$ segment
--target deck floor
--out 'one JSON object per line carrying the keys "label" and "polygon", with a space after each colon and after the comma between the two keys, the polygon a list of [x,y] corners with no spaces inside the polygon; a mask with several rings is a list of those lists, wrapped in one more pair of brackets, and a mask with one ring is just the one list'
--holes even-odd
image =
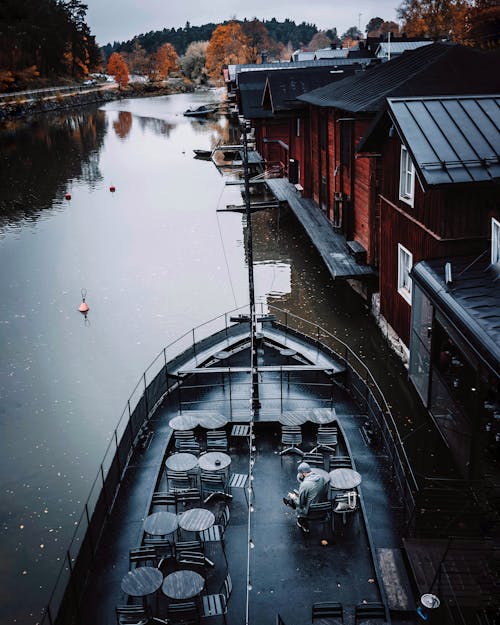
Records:
{"label": "deck floor", "polygon": [[[400,546],[398,527],[400,511],[385,473],[386,460],[367,444],[361,428],[365,419],[345,392],[338,387],[333,398],[338,420],[347,435],[355,463],[364,480],[359,488],[370,527],[374,559],[360,511],[353,516],[345,527],[337,522],[335,532],[320,524],[311,525],[311,533],[305,536],[297,526],[294,511],[283,505],[282,498],[287,491],[296,486],[296,470],[300,456],[293,454],[280,455],[279,402],[275,411],[266,411],[256,417],[256,453],[254,471],[254,510],[251,514],[251,537],[255,547],[250,552],[250,600],[247,619],[246,609],[247,577],[248,514],[244,492],[236,490],[230,503],[231,519],[226,532],[226,548],[230,573],[234,584],[227,615],[227,624],[275,625],[277,612],[287,625],[307,625],[311,623],[311,605],[323,601],[340,601],[344,604],[346,625],[354,624],[354,605],[364,601],[379,601],[388,591],[380,580],[381,573],[374,564],[379,550],[397,550]],[[177,398],[173,397],[156,412],[151,424],[155,433],[147,450],[137,452],[126,474],[103,538],[101,549],[89,577],[90,582],[83,604],[82,624],[109,625],[116,623],[115,606],[127,601],[120,588],[120,581],[128,569],[128,551],[141,543],[143,522],[149,511],[149,503],[172,433],[168,423],[178,412]],[[207,570],[206,589],[209,593],[218,592],[225,574],[224,558],[215,544],[209,554],[217,566]],[[219,409],[228,393],[227,383],[195,392],[205,400],[211,399],[210,409]],[[231,471],[247,473],[248,456],[243,445],[231,448]],[[296,399],[288,402],[286,409],[304,409],[299,394],[307,395],[306,388],[292,384],[294,390],[284,390]],[[304,450],[312,449],[315,426],[307,423],[304,427]],[[166,599],[161,595],[155,610],[165,618],[167,611]],[[414,605],[407,580],[404,589],[410,610]],[[241,351],[232,364],[248,361],[247,353]],[[240,394],[248,398],[248,382],[241,385]],[[265,392],[276,395],[284,391],[270,386]],[[237,396],[237,383],[235,379],[232,393]],[[221,505],[215,499],[211,505]]]}

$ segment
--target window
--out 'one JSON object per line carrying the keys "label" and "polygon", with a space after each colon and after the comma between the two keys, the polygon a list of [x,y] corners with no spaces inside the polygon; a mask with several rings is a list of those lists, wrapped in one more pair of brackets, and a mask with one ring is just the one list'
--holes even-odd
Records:
{"label": "window", "polygon": [[500,222],[493,218],[492,219],[492,227],[491,258],[491,264],[500,263]]}
{"label": "window", "polygon": [[399,198],[413,207],[414,191],[414,184],[415,176],[413,164],[410,156],[406,147],[402,145],[401,150],[400,177],[400,189]]}
{"label": "window", "polygon": [[412,267],[412,254],[400,244],[398,244],[398,291],[403,298],[411,305],[411,284],[410,271]]}
{"label": "window", "polygon": [[342,121],[341,124],[340,147],[340,161],[342,165],[349,169],[351,163],[352,147],[352,124],[348,121]]}
{"label": "window", "polygon": [[297,118],[296,121],[296,136],[299,137],[300,137],[300,118]]}
{"label": "window", "polygon": [[323,116],[321,116],[319,122],[319,128],[320,148],[322,149],[326,149],[327,147],[327,132],[328,134],[327,118]]}

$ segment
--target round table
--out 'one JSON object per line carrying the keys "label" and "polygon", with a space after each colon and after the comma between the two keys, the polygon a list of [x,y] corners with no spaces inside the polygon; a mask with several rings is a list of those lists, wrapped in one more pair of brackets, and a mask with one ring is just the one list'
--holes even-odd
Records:
{"label": "round table", "polygon": [[334,422],[336,417],[335,409],[318,408],[313,409],[309,418],[310,421],[317,424],[324,425]]}
{"label": "round table", "polygon": [[166,459],[165,464],[166,468],[173,471],[189,471],[195,468],[198,464],[198,458],[193,454],[182,452],[178,453],[174,453]]}
{"label": "round table", "polygon": [[185,531],[196,532],[201,532],[213,526],[215,522],[215,515],[210,511],[203,508],[192,508],[180,514],[178,518],[179,527]]}
{"label": "round table", "polygon": [[191,415],[187,414],[188,415],[181,414],[174,417],[170,420],[169,425],[173,430],[183,431],[190,430],[194,429],[198,424],[198,420]]}
{"label": "round table", "polygon": [[203,589],[205,582],[204,578],[199,574],[194,571],[188,570],[179,570],[167,575],[163,581],[162,588],[162,592],[169,598],[178,600],[192,598],[200,594]]}
{"label": "round table", "polygon": [[338,468],[329,472],[331,487],[338,490],[348,490],[357,487],[362,481],[361,475],[355,470],[348,468]]}
{"label": "round table", "polygon": [[289,426],[296,426],[304,424],[309,418],[309,413],[305,411],[287,411],[280,414],[278,420],[282,425]]}
{"label": "round table", "polygon": [[222,452],[216,452],[209,452],[204,454],[199,457],[198,462],[200,468],[205,471],[213,471],[222,470],[228,467],[231,463],[231,458],[229,455]]}
{"label": "round table", "polygon": [[165,536],[172,533],[178,529],[178,518],[175,513],[166,511],[160,511],[149,515],[144,522],[144,531],[149,534],[155,536]]}
{"label": "round table", "polygon": [[200,416],[198,421],[200,426],[206,429],[216,429],[224,427],[227,424],[228,420],[225,416],[219,413],[215,413],[211,414]]}
{"label": "round table", "polygon": [[163,575],[159,569],[148,566],[140,566],[128,572],[122,579],[121,584],[121,588],[124,593],[130,596],[139,597],[144,597],[155,592],[161,587],[163,579]]}

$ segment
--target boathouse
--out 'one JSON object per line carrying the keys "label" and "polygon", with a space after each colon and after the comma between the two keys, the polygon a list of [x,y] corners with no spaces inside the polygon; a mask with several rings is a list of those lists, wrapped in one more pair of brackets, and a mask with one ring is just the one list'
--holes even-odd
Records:
{"label": "boathouse", "polygon": [[368,154],[356,154],[355,146],[368,131],[375,118],[386,106],[386,98],[395,96],[467,93],[491,93],[498,89],[493,80],[497,66],[495,55],[456,45],[434,43],[403,54],[397,58],[299,97],[299,99],[310,104],[310,148],[312,155],[312,198],[325,212],[337,232],[342,233],[355,255],[377,268],[385,243],[379,240],[380,222],[378,199],[378,187],[382,178],[390,176],[395,163],[381,158],[359,158]]}
{"label": "boathouse", "polygon": [[491,446],[497,433],[495,423],[500,420],[499,390],[500,360],[500,290],[498,284],[500,272],[500,201],[498,191],[500,176],[500,96],[476,95],[402,98],[389,98],[387,111],[363,141],[360,149],[380,153],[383,170],[379,192],[382,240],[379,269],[381,311],[410,349],[410,378],[467,478],[480,476],[480,447]]}

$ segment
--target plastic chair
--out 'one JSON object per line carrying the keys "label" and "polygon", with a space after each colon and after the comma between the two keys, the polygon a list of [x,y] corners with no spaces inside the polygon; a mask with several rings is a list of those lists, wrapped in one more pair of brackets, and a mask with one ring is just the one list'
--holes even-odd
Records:
{"label": "plastic chair", "polygon": [[174,508],[177,512],[177,499],[175,491],[159,491],[154,493],[152,497],[151,504],[152,508],[156,507],[169,508]]}
{"label": "plastic chair", "polygon": [[281,456],[287,453],[296,453],[303,457],[304,453],[298,446],[302,444],[302,432],[300,426],[282,426],[281,441],[282,446],[284,447],[280,453],[280,457]]}
{"label": "plastic chair", "polygon": [[331,532],[333,533],[332,520],[332,501],[327,501],[325,502],[313,503],[310,505],[308,513],[306,519],[309,523],[328,523]]}
{"label": "plastic chair", "polygon": [[227,610],[227,606],[232,590],[232,581],[229,573],[228,573],[222,585],[220,592],[218,594],[202,595],[202,617],[222,616],[226,625],[227,625],[226,616]]}
{"label": "plastic chair", "polygon": [[229,476],[228,481],[226,486],[232,497],[232,489],[237,488],[244,490],[245,497],[247,501],[248,506],[247,484],[248,480],[248,475],[246,474],[234,473],[230,473]]}
{"label": "plastic chair", "polygon": [[329,471],[333,470],[337,468],[352,468],[352,459],[348,456],[341,456],[329,455]]}
{"label": "plastic chair", "polygon": [[[209,472],[202,472],[200,478],[201,494],[205,504],[212,497],[217,494],[226,495],[227,493],[226,476],[220,472],[215,473]],[[205,496],[207,492],[209,496]]]}
{"label": "plastic chair", "polygon": [[224,558],[227,566],[228,563],[225,548],[224,534],[230,518],[230,511],[228,506],[226,505],[223,511],[220,523],[216,524],[205,530],[198,533],[199,538],[204,545],[208,543],[219,543],[221,546]]}
{"label": "plastic chair", "polygon": [[200,623],[200,616],[197,605],[194,601],[187,601],[189,602],[175,603],[170,603],[167,614],[168,616],[167,622],[172,623],[186,625],[196,625]]}
{"label": "plastic chair", "polygon": [[191,505],[194,507],[199,507],[201,504],[201,491],[197,488],[189,488],[185,489],[181,489],[175,490],[176,501],[177,503],[177,509],[180,503],[185,510]]}
{"label": "plastic chair", "polygon": [[123,605],[121,606],[116,606],[115,611],[118,625],[146,625],[150,620],[149,610],[143,606],[135,605]]}
{"label": "plastic chair", "polygon": [[148,545],[145,545],[129,550],[129,570],[141,566],[151,566],[156,567],[158,563],[158,556],[156,550],[153,546]]}
{"label": "plastic chair", "polygon": [[312,466],[324,469],[324,459],[322,453],[305,452],[302,458],[302,462],[307,462],[311,466]]}
{"label": "plastic chair", "polygon": [[178,451],[186,452],[195,454],[199,454],[200,450],[200,444],[196,441],[193,430],[188,430],[184,431],[174,431],[175,442],[175,446]]}
{"label": "plastic chair", "polygon": [[207,436],[207,452],[214,451],[227,451],[229,447],[227,437],[225,430],[215,430],[211,431],[207,431],[206,438]]}
{"label": "plastic chair", "polygon": [[323,625],[343,625],[344,621],[343,614],[343,605],[339,602],[325,602],[321,603],[317,603],[312,605],[312,624]]}
{"label": "plastic chair", "polygon": [[373,625],[386,622],[386,611],[384,606],[382,603],[374,602],[370,602],[366,603],[361,603],[355,606],[355,625],[362,623],[365,625]]}
{"label": "plastic chair", "polygon": [[317,434],[316,446],[314,448],[311,453],[315,453],[319,449],[323,449],[332,453],[335,454],[337,443],[337,427],[319,426]]}

